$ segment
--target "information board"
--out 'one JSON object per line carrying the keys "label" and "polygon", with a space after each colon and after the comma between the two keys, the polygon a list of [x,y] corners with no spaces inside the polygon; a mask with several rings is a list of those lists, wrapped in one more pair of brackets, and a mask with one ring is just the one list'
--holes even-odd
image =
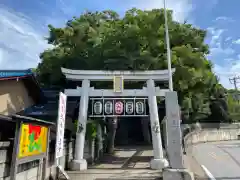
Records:
{"label": "information board", "polygon": [[18,156],[20,158],[37,155],[44,153],[46,153],[47,149],[48,133],[48,128],[44,126],[35,125],[31,124],[23,124],[21,125],[20,134],[20,140]]}
{"label": "information board", "polygon": [[118,93],[123,91],[124,87],[124,83],[123,78],[122,76],[115,76],[113,80],[114,92],[118,92]]}

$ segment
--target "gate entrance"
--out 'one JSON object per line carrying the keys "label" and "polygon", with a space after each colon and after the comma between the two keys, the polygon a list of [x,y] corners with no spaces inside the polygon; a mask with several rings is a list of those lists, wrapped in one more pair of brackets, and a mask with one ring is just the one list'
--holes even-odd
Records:
{"label": "gate entrance", "polygon": [[[126,117],[122,118],[119,118],[118,125],[116,132],[115,142],[115,146],[120,146],[139,145],[145,145],[150,143],[150,142],[145,140],[144,137],[143,131],[143,127],[141,122],[141,118],[139,117]],[[144,128],[148,128],[149,127],[144,127]]]}
{"label": "gate entrance", "polygon": [[[128,71],[97,71],[73,70],[62,68],[62,72],[68,80],[78,81],[82,81],[82,86],[75,89],[65,89],[65,94],[68,96],[75,96],[80,97],[80,101],[78,123],[76,137],[75,154],[74,159],[72,162],[72,170],[82,170],[87,169],[87,161],[83,158],[84,150],[84,145],[86,129],[86,125],[89,111],[91,117],[122,117],[148,117],[149,115],[150,120],[152,139],[154,157],[149,164],[152,169],[162,169],[168,166],[168,161],[164,159],[160,129],[158,111],[156,96],[165,96],[165,93],[170,91],[167,89],[161,89],[155,86],[155,81],[168,81],[168,70],[146,71],[136,71],[132,72]],[[90,87],[90,81],[113,81],[114,85],[114,89],[94,89],[94,87]],[[141,81],[146,82],[146,86],[141,89],[124,89],[124,81]],[[148,105],[149,110],[146,109]]]}

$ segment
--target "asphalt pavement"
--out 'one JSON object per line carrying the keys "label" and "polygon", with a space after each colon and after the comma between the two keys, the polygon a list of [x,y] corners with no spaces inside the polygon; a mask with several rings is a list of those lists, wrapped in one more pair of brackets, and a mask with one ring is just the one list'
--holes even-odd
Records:
{"label": "asphalt pavement", "polygon": [[201,166],[205,172],[211,180],[240,180],[240,141],[221,141],[223,142],[205,143],[196,145],[192,147],[191,152],[193,156],[194,156],[196,160]]}

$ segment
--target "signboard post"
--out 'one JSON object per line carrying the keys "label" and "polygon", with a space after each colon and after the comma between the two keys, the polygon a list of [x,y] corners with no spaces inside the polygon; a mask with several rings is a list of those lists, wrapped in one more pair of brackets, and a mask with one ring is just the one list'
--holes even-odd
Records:
{"label": "signboard post", "polygon": [[14,141],[14,145],[13,149],[11,166],[10,171],[10,180],[16,180],[17,171],[18,165],[36,160],[43,162],[43,164],[41,167],[41,171],[40,175],[42,180],[46,180],[46,171],[48,159],[48,148],[49,144],[50,126],[54,124],[55,123],[52,123],[37,119],[34,118],[17,115],[13,115],[13,117],[16,121],[15,137]]}
{"label": "signboard post", "polygon": [[58,117],[57,124],[57,128],[56,145],[55,156],[56,160],[56,164],[58,172],[57,171],[57,176],[59,175],[59,171],[61,171],[64,176],[68,179],[69,179],[68,175],[66,173],[63,169],[60,164],[60,159],[63,155],[64,157],[64,139],[65,123],[66,111],[67,97],[64,93],[60,92],[59,97]]}

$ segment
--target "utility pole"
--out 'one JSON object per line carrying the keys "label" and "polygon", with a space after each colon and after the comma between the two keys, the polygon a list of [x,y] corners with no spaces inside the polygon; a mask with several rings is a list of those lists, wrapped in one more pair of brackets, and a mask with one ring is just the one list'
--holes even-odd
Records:
{"label": "utility pole", "polygon": [[235,85],[234,86],[234,87],[236,91],[238,90],[237,85],[238,82],[239,84],[238,80],[240,80],[240,79],[239,75],[237,78],[236,76],[232,78],[229,78],[230,83]]}
{"label": "utility pole", "polygon": [[235,85],[234,86],[236,92],[234,93],[235,95],[236,100],[239,102],[239,95],[237,85],[238,82],[239,84],[238,80],[240,80],[240,79],[239,75],[237,78],[236,76],[232,78],[229,78],[230,83]]}
{"label": "utility pole", "polygon": [[164,6],[164,10],[165,26],[165,37],[167,48],[167,54],[168,70],[169,86],[169,90],[172,91],[173,91],[173,85],[172,76],[171,61],[171,55],[170,42],[169,37],[168,24],[168,20],[166,6],[166,0],[163,0]]}

